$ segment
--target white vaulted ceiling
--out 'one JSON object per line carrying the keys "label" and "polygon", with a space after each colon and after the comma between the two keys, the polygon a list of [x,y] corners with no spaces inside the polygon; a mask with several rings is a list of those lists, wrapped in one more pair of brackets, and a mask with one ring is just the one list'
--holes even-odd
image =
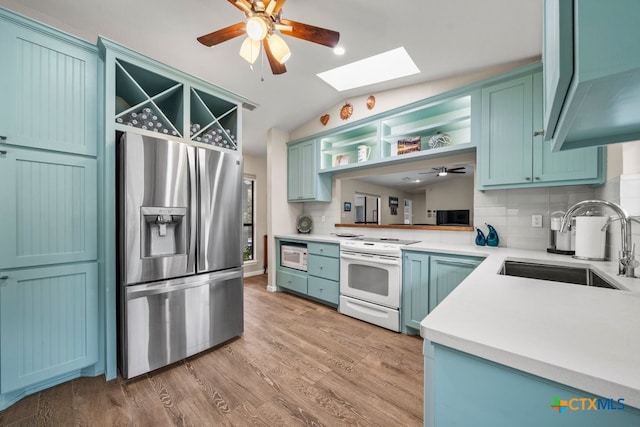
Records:
{"label": "white vaulted ceiling", "polygon": [[[196,37],[243,20],[243,14],[226,0],[100,0],[0,0],[0,5],[94,43],[100,35],[243,96],[259,107],[244,114],[243,141],[245,153],[260,156],[266,153],[266,131],[274,127],[288,132],[324,113],[326,109],[352,97],[469,72],[504,63],[540,55],[542,42],[542,0],[321,0],[287,0],[282,17],[334,30],[341,32],[340,44],[347,50],[344,56],[335,56],[330,48],[283,36],[293,52],[285,74],[273,76],[266,61],[262,70],[260,57],[252,69],[238,54],[243,37],[239,37],[208,49],[196,41]],[[422,72],[415,75],[376,85],[340,93],[318,78],[317,73],[395,48],[404,46]]]}

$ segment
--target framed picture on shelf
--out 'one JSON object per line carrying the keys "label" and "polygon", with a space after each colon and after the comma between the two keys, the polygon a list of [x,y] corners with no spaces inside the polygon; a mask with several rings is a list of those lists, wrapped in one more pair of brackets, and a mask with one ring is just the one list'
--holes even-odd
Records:
{"label": "framed picture on shelf", "polygon": [[336,155],[334,159],[334,167],[337,166],[341,166],[350,164],[349,163],[349,155],[347,154],[339,154],[341,155]]}
{"label": "framed picture on shelf", "polygon": [[399,155],[406,154],[414,152],[421,151],[421,136],[416,136],[414,137],[409,137],[404,139],[398,140],[397,145],[397,154]]}
{"label": "framed picture on shelf", "polygon": [[346,212],[350,212],[351,210],[351,202],[344,202],[344,206],[343,210]]}

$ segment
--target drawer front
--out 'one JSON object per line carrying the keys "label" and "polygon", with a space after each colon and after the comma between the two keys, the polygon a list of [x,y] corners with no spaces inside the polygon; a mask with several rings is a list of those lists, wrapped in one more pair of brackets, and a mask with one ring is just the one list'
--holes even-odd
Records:
{"label": "drawer front", "polygon": [[301,293],[306,294],[307,292],[307,277],[304,275],[292,273],[278,269],[276,276],[276,286],[288,289]]}
{"label": "drawer front", "polygon": [[331,280],[338,281],[339,279],[340,260],[337,258],[332,258],[324,256],[314,255],[308,255],[308,273],[311,275]]}
{"label": "drawer front", "polygon": [[338,244],[326,243],[313,242],[309,242],[307,246],[308,252],[310,254],[321,255],[325,256],[338,258],[340,254],[339,252],[340,250]]}
{"label": "drawer front", "polygon": [[335,305],[338,305],[339,301],[339,283],[335,281],[320,278],[311,275],[308,279],[308,295]]}

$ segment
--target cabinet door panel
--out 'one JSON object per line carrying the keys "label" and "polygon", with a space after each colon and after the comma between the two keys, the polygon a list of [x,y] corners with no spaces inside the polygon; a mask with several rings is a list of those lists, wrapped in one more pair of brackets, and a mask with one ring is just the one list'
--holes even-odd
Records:
{"label": "cabinet door panel", "polygon": [[0,281],[0,340],[2,351],[0,355],[0,392],[5,393],[89,366],[97,362],[99,337],[98,324],[98,298],[97,263],[80,264],[0,272],[9,278]]}
{"label": "cabinet door panel", "polygon": [[294,146],[289,146],[287,152],[288,169],[287,180],[288,201],[296,201],[301,198],[301,179],[300,174],[301,152],[301,148],[299,144]]}
{"label": "cabinet door panel", "polygon": [[276,284],[277,286],[295,291],[299,293],[306,294],[307,292],[307,276],[303,274],[298,274],[280,269],[278,269],[276,273]]}
{"label": "cabinet door panel", "polygon": [[339,282],[320,278],[313,276],[309,276],[308,281],[308,295],[332,304],[338,305],[339,301]]}
{"label": "cabinet door panel", "polygon": [[548,141],[552,139],[573,75],[573,12],[573,1],[544,0],[544,9],[543,66],[544,78],[544,140]]}
{"label": "cabinet door panel", "polygon": [[309,141],[301,145],[299,169],[300,189],[300,196],[304,199],[313,199],[316,194],[315,182],[317,170],[315,162],[315,152],[314,154],[315,146],[314,141]]}
{"label": "cabinet door panel", "polygon": [[308,257],[308,274],[335,281],[339,281],[340,263],[340,259],[335,258],[310,254]]}
{"label": "cabinet door panel", "polygon": [[403,265],[403,306],[402,304],[404,326],[419,330],[421,321],[429,313],[429,262],[430,256],[426,254],[414,253],[407,253],[404,258]]}
{"label": "cabinet door panel", "polygon": [[433,310],[442,301],[479,265],[480,261],[436,256],[432,256],[430,263],[430,271],[429,288],[430,292],[429,299],[429,311]]}
{"label": "cabinet door panel", "polygon": [[531,75],[516,79],[483,89],[482,94],[482,139],[480,147],[480,177],[482,185],[498,185],[503,184],[526,183],[531,181],[532,167],[532,82]]}
{"label": "cabinet door panel", "polygon": [[3,225],[0,229],[0,268],[13,268],[67,262],[94,260],[97,256],[97,200],[96,193],[97,183],[96,160],[79,156],[42,152],[14,147],[6,147],[6,154],[0,156],[0,210]]}
{"label": "cabinet door panel", "polygon": [[98,83],[98,51],[92,51],[36,31],[3,20],[0,32],[0,49],[2,56],[0,63],[0,73],[3,77],[0,82],[0,135],[7,137],[7,143],[17,145],[95,156],[97,151]]}

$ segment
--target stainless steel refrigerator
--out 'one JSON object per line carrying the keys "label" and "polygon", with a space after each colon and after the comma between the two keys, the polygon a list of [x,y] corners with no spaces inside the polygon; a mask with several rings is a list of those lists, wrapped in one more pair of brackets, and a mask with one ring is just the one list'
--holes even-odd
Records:
{"label": "stainless steel refrigerator", "polygon": [[191,146],[187,144],[125,132],[118,144],[118,197],[119,363],[122,377],[130,378],[172,363],[241,335],[243,331],[242,234],[242,160],[239,155]]}

